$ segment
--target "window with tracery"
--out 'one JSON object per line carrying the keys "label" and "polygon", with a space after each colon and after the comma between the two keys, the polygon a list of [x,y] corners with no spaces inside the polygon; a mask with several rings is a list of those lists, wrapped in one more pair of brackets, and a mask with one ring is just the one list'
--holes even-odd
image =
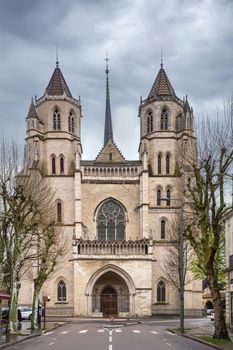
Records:
{"label": "window with tracery", "polygon": [[108,240],[112,241],[117,240],[125,240],[125,229],[126,217],[124,209],[118,203],[113,200],[109,200],[104,202],[99,209],[97,216],[97,232],[98,240]]}
{"label": "window with tracery", "polygon": [[66,301],[66,283],[62,280],[60,280],[57,286],[57,300],[60,301]]}
{"label": "window with tracery", "polygon": [[161,239],[165,239],[166,224],[165,220],[163,220],[165,219],[161,220]]}
{"label": "window with tracery", "polygon": [[151,110],[149,113],[148,111],[147,118],[147,133],[151,133],[153,130],[153,116]]}
{"label": "window with tracery", "polygon": [[53,117],[53,130],[61,130],[61,123],[60,114],[58,109],[57,106],[54,110]]}
{"label": "window with tracery", "polygon": [[160,281],[157,286],[157,302],[165,302],[166,300],[166,290],[165,283],[162,281]]}
{"label": "window with tracery", "polygon": [[162,165],[161,167],[162,163],[161,154],[159,154],[158,157],[158,165],[157,163],[158,169],[158,174],[161,174],[162,172]]}
{"label": "window with tracery", "polygon": [[160,129],[163,130],[168,130],[168,114],[166,109],[164,108],[162,111],[161,115],[160,124]]}

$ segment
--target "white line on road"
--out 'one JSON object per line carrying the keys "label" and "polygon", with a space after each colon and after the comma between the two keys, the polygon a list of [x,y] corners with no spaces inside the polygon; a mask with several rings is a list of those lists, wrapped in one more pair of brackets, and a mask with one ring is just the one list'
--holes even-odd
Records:
{"label": "white line on road", "polygon": [[68,334],[70,331],[64,331],[59,334],[63,335]]}
{"label": "white line on road", "polygon": [[52,342],[47,345],[51,345],[50,346],[56,343]]}
{"label": "white line on road", "polygon": [[171,346],[171,344],[170,343],[166,343],[166,345]]}
{"label": "white line on road", "polygon": [[149,331],[153,334],[160,334],[156,331]]}
{"label": "white line on road", "polygon": [[87,330],[83,330],[79,331],[79,334],[83,334],[87,332]]}
{"label": "white line on road", "polygon": [[51,332],[48,332],[44,334],[45,336],[50,335],[54,333],[54,331],[49,331]]}
{"label": "white line on road", "polygon": [[115,329],[115,332],[118,333],[122,332],[122,329]]}
{"label": "white line on road", "polygon": [[168,331],[169,332],[165,332],[168,334],[174,336],[176,336],[176,334]]}
{"label": "white line on road", "polygon": [[109,344],[109,350],[112,350],[112,344]]}
{"label": "white line on road", "polygon": [[141,333],[141,331],[139,330],[133,330],[133,333]]}
{"label": "white line on road", "polygon": [[98,329],[98,333],[103,333],[104,331],[104,329]]}
{"label": "white line on road", "polygon": [[112,336],[109,336],[109,341],[111,344],[112,340]]}

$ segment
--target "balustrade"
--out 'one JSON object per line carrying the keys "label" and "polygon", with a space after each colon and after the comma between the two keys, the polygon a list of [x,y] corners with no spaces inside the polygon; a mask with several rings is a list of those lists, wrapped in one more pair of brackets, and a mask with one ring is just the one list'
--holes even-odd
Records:
{"label": "balustrade", "polygon": [[137,255],[149,255],[149,248],[151,243],[149,239],[145,239],[132,241],[133,240],[125,241],[104,241],[92,240],[74,239],[73,245],[77,247],[76,252],[79,255]]}

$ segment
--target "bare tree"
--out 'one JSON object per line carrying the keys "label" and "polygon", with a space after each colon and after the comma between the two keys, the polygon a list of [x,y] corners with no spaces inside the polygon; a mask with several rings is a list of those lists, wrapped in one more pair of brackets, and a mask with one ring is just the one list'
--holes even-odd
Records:
{"label": "bare tree", "polygon": [[[13,333],[17,333],[17,317],[18,297],[21,277],[30,267],[33,260],[41,258],[44,264],[47,268],[45,276],[48,276],[48,267],[56,263],[55,250],[59,255],[62,250],[53,248],[57,245],[57,240],[55,236],[55,229],[54,218],[52,218],[53,206],[53,194],[51,189],[38,168],[25,169],[19,173],[19,161],[17,155],[17,146],[13,143],[9,143],[3,138],[0,146],[1,150],[0,167],[0,265],[0,286],[5,285],[11,296],[10,301],[8,328],[8,332]],[[48,255],[46,259],[42,252],[47,250]],[[38,250],[38,240],[41,240],[41,245]]]}
{"label": "bare tree", "polygon": [[226,203],[226,197],[227,175],[232,168],[233,156],[233,105],[231,100],[225,107],[222,114],[218,113],[215,118],[206,118],[199,124],[197,134],[198,146],[197,144],[198,155],[196,160],[196,151],[193,144],[183,148],[183,167],[189,170],[188,175],[185,180],[186,184],[184,193],[186,201],[185,234],[194,249],[198,262],[198,266],[203,272],[209,284],[215,312],[215,329],[213,337],[220,339],[229,339],[222,308],[220,292],[218,281],[217,261],[223,240],[222,234],[224,223],[224,217],[230,209]]}
{"label": "bare tree", "polygon": [[[184,282],[184,286],[190,283],[192,279],[190,273],[192,265],[193,259],[193,249],[189,241],[186,239],[183,240],[183,268],[181,272],[180,267],[180,243],[179,241],[183,223],[181,221],[180,216],[171,222],[168,228],[168,233],[169,247],[163,257],[163,263],[161,268],[169,282],[180,292],[182,280]],[[180,276],[180,273],[183,273],[183,276]]]}
{"label": "bare tree", "polygon": [[42,287],[44,283],[48,278],[55,268],[57,264],[65,252],[65,245],[62,239],[60,230],[60,226],[56,224],[54,220],[50,220],[43,218],[43,224],[38,229],[38,236],[37,259],[37,263],[35,277],[33,278],[34,288],[33,296],[32,311],[31,328],[36,330],[39,326],[39,317],[38,319],[39,312],[38,308],[39,304],[39,295]]}

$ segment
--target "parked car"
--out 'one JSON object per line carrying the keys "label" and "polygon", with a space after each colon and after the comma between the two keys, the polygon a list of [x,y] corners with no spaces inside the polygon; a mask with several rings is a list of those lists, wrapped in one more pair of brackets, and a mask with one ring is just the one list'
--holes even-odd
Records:
{"label": "parked car", "polygon": [[206,312],[207,315],[211,315],[214,311],[214,309],[207,309]]}
{"label": "parked car", "polygon": [[22,319],[24,319],[31,320],[32,314],[32,308],[24,306],[17,308],[20,310]]}
{"label": "parked car", "polygon": [[[9,316],[9,309],[8,307],[6,308],[2,308],[2,319],[4,320],[8,320]],[[20,309],[18,307],[18,321],[20,322],[22,321],[22,317]]]}

